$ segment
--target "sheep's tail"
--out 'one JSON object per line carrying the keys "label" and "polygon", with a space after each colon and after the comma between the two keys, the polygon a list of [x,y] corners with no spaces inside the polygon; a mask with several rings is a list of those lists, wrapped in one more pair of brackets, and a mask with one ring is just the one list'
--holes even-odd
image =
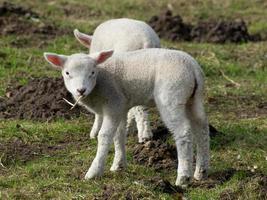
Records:
{"label": "sheep's tail", "polygon": [[194,84],[194,88],[192,93],[191,98],[199,98],[200,95],[200,98],[204,98],[201,96],[203,96],[204,90],[204,74],[200,66],[196,63],[197,65],[198,66],[194,68],[194,72],[195,80],[194,78],[195,83]]}

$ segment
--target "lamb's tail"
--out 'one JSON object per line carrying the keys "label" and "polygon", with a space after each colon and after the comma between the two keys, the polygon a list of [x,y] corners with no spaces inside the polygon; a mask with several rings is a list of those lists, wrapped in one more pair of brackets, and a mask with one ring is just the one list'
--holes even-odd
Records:
{"label": "lamb's tail", "polygon": [[[203,98],[202,95],[203,97],[204,89],[204,74],[200,66],[196,63],[197,65],[198,66],[194,68],[194,72],[195,80],[194,78],[195,83],[194,84],[194,88],[192,93],[191,98]],[[197,96],[199,97],[196,97]]]}

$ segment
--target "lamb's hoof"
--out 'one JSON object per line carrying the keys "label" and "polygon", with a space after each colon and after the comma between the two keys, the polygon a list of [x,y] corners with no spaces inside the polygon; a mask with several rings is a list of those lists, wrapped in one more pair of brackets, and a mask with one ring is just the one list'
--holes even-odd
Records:
{"label": "lamb's hoof", "polygon": [[99,133],[91,132],[90,135],[90,139],[96,139],[98,134]]}
{"label": "lamb's hoof", "polygon": [[116,172],[117,171],[121,171],[125,169],[127,165],[125,161],[124,163],[114,164],[111,166],[110,171]]}
{"label": "lamb's hoof", "polygon": [[90,136],[90,140],[91,138],[92,140],[97,138],[95,137],[97,136]]}
{"label": "lamb's hoof", "polygon": [[142,144],[143,143],[147,143],[145,142],[152,140],[148,138],[140,138],[138,141],[138,143]]}
{"label": "lamb's hoof", "polygon": [[198,181],[203,180],[201,179],[206,179],[208,175],[207,174],[207,170],[196,170],[194,174],[194,179]]}
{"label": "lamb's hoof", "polygon": [[151,132],[151,136],[140,137],[138,141],[140,143],[146,143],[148,141],[152,140],[153,136]]}
{"label": "lamb's hoof", "polygon": [[191,177],[185,176],[180,176],[182,177],[178,177],[176,181],[175,185],[179,186],[183,188],[187,188],[191,181]]}
{"label": "lamb's hoof", "polygon": [[102,176],[103,172],[102,168],[101,170],[99,169],[96,170],[91,167],[90,168],[86,174],[84,178],[86,179],[84,180],[92,179],[93,178]]}

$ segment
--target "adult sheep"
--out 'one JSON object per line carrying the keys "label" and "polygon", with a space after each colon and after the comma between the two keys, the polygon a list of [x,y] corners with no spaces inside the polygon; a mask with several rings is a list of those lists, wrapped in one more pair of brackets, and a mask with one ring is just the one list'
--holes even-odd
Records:
{"label": "adult sheep", "polygon": [[103,121],[98,136],[98,146],[96,155],[85,177],[87,180],[103,174],[105,161],[113,138],[115,149],[115,156],[110,170],[115,171],[120,169],[126,167],[126,154],[125,150],[126,136],[126,120],[128,110],[134,106],[139,105],[156,106],[160,113],[162,120],[174,136],[178,155],[178,164],[176,185],[186,186],[190,181],[192,177],[193,153],[193,134],[196,143],[197,151],[194,178],[198,180],[202,179],[207,173],[209,162],[209,131],[207,119],[203,106],[204,80],[203,74],[201,68],[195,60],[185,52],[165,49],[157,49],[151,48],[121,53],[117,53],[112,56],[113,51],[103,51],[91,54],[74,54],[70,56],[59,55],[52,53],[44,53],[45,59],[57,69],[61,69],[66,88],[71,92],[75,99],[81,99],[80,104],[85,106],[94,113],[98,114],[103,116]]}
{"label": "adult sheep", "polygon": [[[156,33],[149,25],[142,21],[124,18],[119,19],[115,19],[109,20],[99,25],[95,30],[92,36],[80,32],[76,29],[74,30],[74,34],[77,40],[83,45],[88,48],[90,53],[98,52],[104,50],[112,49],[116,52],[123,52],[136,50],[146,48],[156,48],[160,47],[160,40]],[[147,113],[144,107],[139,105],[140,106],[136,106],[129,110],[128,117],[127,126],[128,128],[134,119],[135,119],[136,124],[138,132],[138,141],[141,143],[151,138],[152,134],[149,122]],[[95,121],[90,134],[90,138],[95,138],[100,129],[103,118],[103,116],[95,115]]]}

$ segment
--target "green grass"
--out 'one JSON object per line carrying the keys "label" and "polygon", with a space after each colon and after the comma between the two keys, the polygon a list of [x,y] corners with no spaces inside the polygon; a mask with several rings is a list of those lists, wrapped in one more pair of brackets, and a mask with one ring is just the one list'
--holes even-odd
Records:
{"label": "green grass", "polygon": [[[259,104],[267,102],[267,42],[219,45],[202,43],[174,42],[162,40],[162,46],[176,48],[189,52],[199,61],[206,75],[207,90],[206,95],[206,105],[210,123],[223,133],[211,140],[211,174],[233,168],[238,171],[230,179],[212,188],[198,187],[192,187],[186,190],[185,196],[191,199],[219,199],[223,193],[229,193],[236,196],[240,199],[260,199],[257,179],[261,172],[267,176],[267,127],[266,110],[259,108]],[[156,171],[155,169],[135,164],[132,157],[133,147],[137,140],[130,135],[128,143],[128,169],[120,173],[112,173],[108,171],[112,161],[113,150],[110,152],[104,176],[99,179],[88,181],[82,179],[96,153],[96,141],[88,139],[92,121],[84,117],[67,121],[62,119],[49,123],[44,123],[26,120],[0,120],[0,141],[6,144],[17,139],[21,140],[33,151],[37,152],[36,156],[25,159],[19,155],[11,160],[5,160],[7,155],[0,152],[0,159],[6,164],[5,168],[0,166],[0,199],[90,199],[101,194],[105,191],[104,186],[110,191],[113,199],[123,199],[127,196],[142,199],[174,199],[179,197],[156,190],[155,186],[149,179],[158,176],[175,183],[176,169]],[[102,21],[110,18],[123,17],[131,17],[147,21],[152,15],[157,14],[167,7],[168,1],[152,1],[138,0],[134,1],[104,0],[93,1],[71,0],[48,1],[14,0],[13,2],[32,7],[34,11],[38,12],[43,18],[56,24],[60,27],[71,30],[77,27],[82,31],[90,33]],[[15,81],[25,85],[30,77],[59,76],[59,72],[53,70],[43,59],[43,52],[48,51],[65,54],[69,54],[79,51],[88,52],[74,38],[71,32],[53,39],[47,39],[44,45],[38,46],[41,41],[37,39],[31,42],[31,37],[19,38],[15,35],[1,36],[0,45],[0,96],[4,96],[8,85]],[[200,19],[233,18],[241,17],[247,21],[251,32],[256,33],[267,33],[266,14],[267,5],[265,1],[228,0],[221,2],[209,0],[202,1],[182,0],[171,3],[175,13],[182,15],[185,21],[195,23]],[[247,175],[247,169],[257,165],[255,177]],[[232,80],[240,84],[240,87],[235,87],[222,75],[221,71]],[[30,43],[17,48],[11,42],[17,41]],[[151,120],[156,121],[159,117],[152,111]],[[67,16],[62,8],[68,9],[71,14]],[[44,149],[41,153],[38,148]]]}

